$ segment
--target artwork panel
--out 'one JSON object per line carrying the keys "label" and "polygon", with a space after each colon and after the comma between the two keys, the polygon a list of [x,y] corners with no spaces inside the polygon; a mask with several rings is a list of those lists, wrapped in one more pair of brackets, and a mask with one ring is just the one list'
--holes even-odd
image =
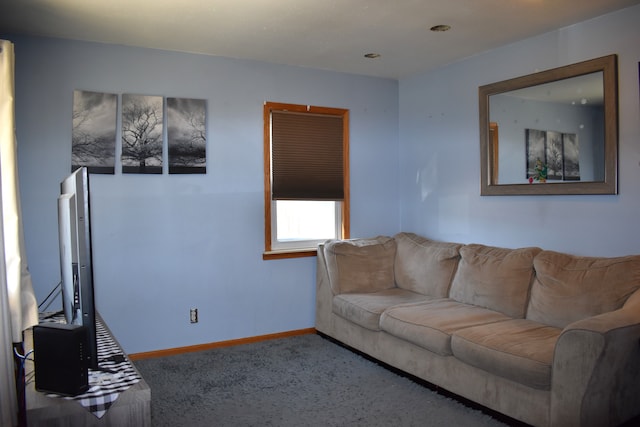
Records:
{"label": "artwork panel", "polygon": [[577,135],[572,133],[565,133],[563,136],[563,155],[564,165],[563,163],[564,171],[564,180],[571,181],[575,181],[580,180],[579,153],[579,143]]}
{"label": "artwork panel", "polygon": [[563,180],[563,142],[562,133],[554,131],[546,131],[546,162],[548,174],[547,176],[549,180]]}
{"label": "artwork panel", "polygon": [[528,179],[537,175],[535,168],[538,160],[544,163],[545,161],[545,146],[546,132],[541,130],[531,129],[525,129],[526,151],[526,157],[527,161],[526,170],[526,178]]}
{"label": "artwork panel", "polygon": [[113,174],[115,170],[115,159],[117,124],[117,95],[99,92],[74,90],[73,97],[72,142],[72,167],[72,171],[85,165],[91,173]]}
{"label": "artwork panel", "polygon": [[206,100],[202,99],[178,98],[167,98],[167,129],[169,174],[202,174],[206,173],[206,143],[207,139],[206,118]]}
{"label": "artwork panel", "polygon": [[158,174],[162,174],[163,160],[163,97],[155,96],[128,94],[122,94],[122,151],[121,160],[123,173]]}

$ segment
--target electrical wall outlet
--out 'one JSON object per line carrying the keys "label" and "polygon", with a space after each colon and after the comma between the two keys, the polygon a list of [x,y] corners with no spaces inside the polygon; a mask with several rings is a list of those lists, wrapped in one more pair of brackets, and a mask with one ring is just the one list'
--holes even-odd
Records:
{"label": "electrical wall outlet", "polygon": [[196,308],[191,308],[190,311],[190,322],[193,323],[197,323],[198,321],[198,309]]}

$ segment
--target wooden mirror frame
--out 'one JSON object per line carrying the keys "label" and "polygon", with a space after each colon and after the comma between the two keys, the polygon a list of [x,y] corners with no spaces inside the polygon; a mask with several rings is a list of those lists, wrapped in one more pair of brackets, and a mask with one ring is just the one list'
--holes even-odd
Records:
{"label": "wooden mirror frame", "polygon": [[[597,194],[617,194],[618,132],[617,54],[599,58],[511,79],[479,87],[479,95],[481,195],[574,195]],[[497,133],[491,130],[489,104],[490,96],[588,74],[601,71],[603,75],[604,105],[604,181],[546,183],[542,184],[498,184]]]}

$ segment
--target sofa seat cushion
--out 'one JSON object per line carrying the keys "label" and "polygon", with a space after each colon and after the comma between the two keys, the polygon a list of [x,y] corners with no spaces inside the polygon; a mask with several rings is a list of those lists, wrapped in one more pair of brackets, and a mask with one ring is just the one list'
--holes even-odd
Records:
{"label": "sofa seat cushion", "polygon": [[379,323],[380,317],[384,310],[392,306],[405,303],[429,300],[429,297],[403,289],[397,288],[392,288],[370,293],[349,293],[336,295],[333,299],[332,309],[334,313],[344,318],[365,328],[376,331],[380,330]]}
{"label": "sofa seat cushion", "polygon": [[453,355],[466,363],[494,374],[534,388],[546,390],[550,389],[552,360],[556,341],[561,333],[561,329],[545,325],[525,319],[514,319],[508,321],[493,323],[460,330],[454,333],[451,343]]}
{"label": "sofa seat cushion", "polygon": [[395,281],[398,287],[410,290],[419,293],[435,297],[443,298],[448,296],[449,289],[460,258],[459,251],[461,244],[434,241],[411,233],[403,232],[393,236],[397,243],[397,252],[394,269]]}
{"label": "sofa seat cushion", "polygon": [[428,301],[391,307],[382,314],[380,322],[382,330],[442,356],[452,355],[451,346],[451,336],[455,331],[477,325],[507,320],[511,318],[503,314],[477,306],[465,304],[449,299],[437,299]]}

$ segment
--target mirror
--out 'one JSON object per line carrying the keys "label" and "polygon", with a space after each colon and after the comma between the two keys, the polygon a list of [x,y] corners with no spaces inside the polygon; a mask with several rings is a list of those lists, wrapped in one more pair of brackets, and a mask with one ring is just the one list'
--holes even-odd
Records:
{"label": "mirror", "polygon": [[481,195],[604,194],[617,194],[617,150],[618,142],[617,85],[617,55],[603,57],[479,87],[481,168]]}

